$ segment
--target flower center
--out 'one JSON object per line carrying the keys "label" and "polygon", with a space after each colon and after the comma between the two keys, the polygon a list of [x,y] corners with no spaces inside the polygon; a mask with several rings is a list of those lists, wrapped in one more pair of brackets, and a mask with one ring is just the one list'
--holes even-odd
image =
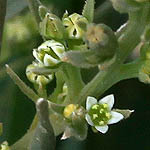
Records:
{"label": "flower center", "polygon": [[94,104],[90,109],[88,113],[90,115],[91,119],[95,126],[101,126],[106,125],[111,118],[111,116],[110,112],[108,108],[109,108],[108,105],[109,104]]}

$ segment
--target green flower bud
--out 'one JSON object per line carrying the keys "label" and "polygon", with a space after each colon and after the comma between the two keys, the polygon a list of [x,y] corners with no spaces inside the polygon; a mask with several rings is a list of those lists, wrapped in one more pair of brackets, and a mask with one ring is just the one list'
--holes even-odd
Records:
{"label": "green flower bud", "polygon": [[85,32],[86,26],[88,24],[88,20],[84,17],[83,16],[76,13],[73,14],[69,16],[65,15],[64,16],[63,21],[63,25],[65,26],[68,36],[68,38],[73,39],[81,39],[83,36]]}
{"label": "green flower bud", "polygon": [[39,75],[32,72],[32,68],[33,69],[37,66],[39,66],[35,63],[28,65],[26,69],[26,75],[29,81],[35,84],[41,85],[45,85],[49,83],[53,78],[53,74],[47,75]]}
{"label": "green flower bud", "polygon": [[90,24],[87,28],[87,33],[86,31],[84,39],[90,50],[94,52],[97,59],[93,60],[90,60],[94,62],[96,60],[100,63],[102,63],[107,60],[110,60],[116,53],[116,49],[118,48],[118,44],[117,39],[113,31],[107,26],[103,24]]}
{"label": "green flower bud", "polygon": [[33,52],[33,56],[37,59],[39,63],[43,64],[45,66],[54,66],[61,62],[61,58],[62,58],[65,51],[65,47],[60,43],[53,40],[51,40],[44,42],[40,47],[39,45],[38,49],[34,49]]}
{"label": "green flower bud", "polygon": [[150,60],[145,61],[144,63],[139,70],[139,80],[144,83],[149,84],[150,84]]}
{"label": "green flower bud", "polygon": [[65,36],[65,29],[60,19],[55,15],[50,13],[46,13],[45,17],[44,18],[40,24],[40,31],[42,36],[43,36],[47,39],[63,39]]}

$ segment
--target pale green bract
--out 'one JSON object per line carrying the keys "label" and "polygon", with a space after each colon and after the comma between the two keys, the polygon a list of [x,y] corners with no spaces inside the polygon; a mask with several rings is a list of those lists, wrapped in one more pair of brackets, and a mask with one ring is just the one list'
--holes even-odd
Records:
{"label": "pale green bract", "polygon": [[86,105],[87,115],[86,113],[85,118],[89,125],[93,126],[95,129],[104,134],[105,133],[108,131],[108,126],[109,124],[113,124],[118,122],[124,118],[124,116],[120,113],[113,111],[112,112],[112,108],[114,104],[114,97],[113,95],[109,95],[105,97],[97,102],[97,101],[98,100],[93,97],[88,96],[87,98]]}

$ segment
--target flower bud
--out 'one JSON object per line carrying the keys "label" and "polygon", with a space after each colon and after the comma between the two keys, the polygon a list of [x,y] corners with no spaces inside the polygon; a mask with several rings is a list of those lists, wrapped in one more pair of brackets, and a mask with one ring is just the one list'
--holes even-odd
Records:
{"label": "flower bud", "polygon": [[33,69],[37,66],[39,66],[35,63],[28,65],[26,69],[26,75],[29,81],[35,84],[41,85],[45,85],[49,83],[53,78],[53,74],[47,75],[39,75],[32,72],[32,68]]}
{"label": "flower bud", "polygon": [[60,19],[55,15],[50,13],[46,13],[45,17],[44,18],[40,24],[40,29],[41,35],[42,35],[47,39],[63,39],[65,35],[65,29]]}
{"label": "flower bud", "polygon": [[116,49],[118,48],[118,44],[117,39],[113,31],[107,25],[103,24],[89,24],[87,28],[87,33],[86,31],[84,39],[90,50],[94,52],[97,57],[97,58],[100,63],[103,62],[108,59],[112,58],[116,53]]}
{"label": "flower bud", "polygon": [[[69,104],[69,105],[65,107],[64,112],[64,116],[68,122],[69,126],[70,137],[71,136],[73,136],[79,140],[84,140],[86,138],[87,134],[87,124],[85,120],[85,109],[83,107],[76,104]],[[64,139],[64,135],[66,134],[65,132],[62,138],[63,139]]]}
{"label": "flower bud", "polygon": [[69,16],[65,15],[63,19],[63,24],[65,27],[67,32],[68,38],[73,39],[81,39],[83,36],[85,32],[86,26],[88,24],[88,20],[84,17],[83,16],[76,13],[73,13],[73,14]]}
{"label": "flower bud", "polygon": [[40,47],[39,45],[38,49],[34,49],[33,52],[33,56],[37,59],[39,63],[43,64],[45,66],[54,66],[61,62],[61,58],[63,57],[63,53],[65,52],[65,47],[60,43],[53,40],[51,40],[44,42]]}

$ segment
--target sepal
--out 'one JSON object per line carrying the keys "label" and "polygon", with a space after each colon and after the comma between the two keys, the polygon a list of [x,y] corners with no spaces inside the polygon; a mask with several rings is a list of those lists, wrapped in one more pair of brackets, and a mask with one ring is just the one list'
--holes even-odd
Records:
{"label": "sepal", "polygon": [[46,13],[45,17],[44,18],[40,24],[40,31],[41,35],[47,39],[56,39],[60,40],[65,38],[65,29],[63,25],[61,20],[55,15],[51,13]]}
{"label": "sepal", "polygon": [[93,0],[86,0],[82,13],[83,16],[86,17],[90,24],[91,22],[92,24],[94,17],[94,7],[95,1]]}

